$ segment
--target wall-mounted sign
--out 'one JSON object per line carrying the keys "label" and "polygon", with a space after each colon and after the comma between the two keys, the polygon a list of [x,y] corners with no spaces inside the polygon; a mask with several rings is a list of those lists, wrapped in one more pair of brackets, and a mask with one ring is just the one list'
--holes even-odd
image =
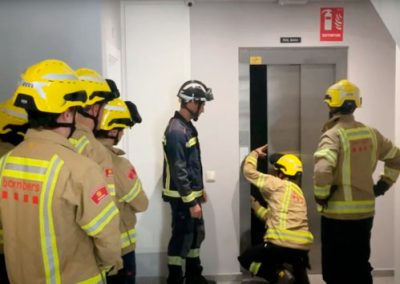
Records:
{"label": "wall-mounted sign", "polygon": [[301,43],[301,37],[281,37],[280,40],[281,43]]}
{"label": "wall-mounted sign", "polygon": [[250,65],[261,65],[262,63],[262,57],[260,56],[250,56]]}
{"label": "wall-mounted sign", "polygon": [[344,21],[344,8],[340,7],[335,7],[331,8],[320,8],[320,41],[343,41]]}

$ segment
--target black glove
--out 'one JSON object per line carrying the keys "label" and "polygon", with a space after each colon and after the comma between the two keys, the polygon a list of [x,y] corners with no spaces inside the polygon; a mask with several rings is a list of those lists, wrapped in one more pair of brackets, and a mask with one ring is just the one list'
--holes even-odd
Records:
{"label": "black glove", "polygon": [[327,208],[328,204],[328,199],[321,199],[314,197],[315,200],[318,205],[322,206],[323,209]]}
{"label": "black glove", "polygon": [[382,177],[374,186],[373,188],[374,194],[377,197],[384,194],[390,187],[390,185],[386,182],[382,180]]}

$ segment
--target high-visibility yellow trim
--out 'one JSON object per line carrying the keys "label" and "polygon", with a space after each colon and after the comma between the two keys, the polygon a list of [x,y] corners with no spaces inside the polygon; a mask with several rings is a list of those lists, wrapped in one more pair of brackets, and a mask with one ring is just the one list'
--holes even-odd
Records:
{"label": "high-visibility yellow trim", "polygon": [[250,155],[246,158],[246,162],[247,162],[255,166],[257,166],[257,157]]}
{"label": "high-visibility yellow trim", "polygon": [[281,201],[281,207],[279,217],[279,228],[284,229],[286,228],[287,224],[287,218],[290,199],[292,193],[291,188],[289,183],[286,183],[286,188],[283,197]]}
{"label": "high-visibility yellow trim", "polygon": [[257,275],[260,268],[262,264],[261,262],[252,262],[249,268],[249,272],[253,273],[251,274],[253,275]]}
{"label": "high-visibility yellow trim", "polygon": [[77,284],[101,284],[105,283],[106,275],[106,271],[103,271],[102,273],[88,279],[83,281],[78,282]]}
{"label": "high-visibility yellow trim", "polygon": [[347,202],[352,200],[351,176],[351,162],[350,164],[351,159],[350,142],[349,136],[353,135],[353,137],[358,137],[356,132],[352,129],[352,131],[347,133],[345,129],[339,129],[339,135],[342,142],[343,152],[342,176],[342,187],[344,194],[344,198]]}
{"label": "high-visibility yellow trim", "polygon": [[43,160],[34,159],[22,157],[13,156],[9,156],[7,160],[7,164],[8,163],[23,165],[27,165],[39,167],[48,167],[50,163],[49,161]]}
{"label": "high-visibility yellow trim", "polygon": [[40,225],[41,247],[46,279],[46,283],[51,284],[57,284],[61,283],[61,279],[59,263],[56,235],[54,227],[53,214],[53,198],[55,189],[60,171],[64,163],[57,155],[54,155],[50,161],[49,167],[44,177],[42,189],[40,195],[39,209],[40,213],[40,219],[39,217]]}
{"label": "high-visibility yellow trim", "polygon": [[78,139],[70,138],[69,140],[71,144],[75,147],[76,151],[80,154],[83,152],[86,147],[90,142],[90,140],[84,135]]}
{"label": "high-visibility yellow trim", "polygon": [[332,150],[332,149],[327,148],[323,148],[314,153],[314,158],[322,158],[326,159],[331,167],[336,167],[337,161],[337,152]]}
{"label": "high-visibility yellow trim", "polygon": [[168,265],[171,265],[182,266],[184,262],[184,259],[182,257],[178,256],[168,256],[168,260],[167,261]]}
{"label": "high-visibility yellow trim", "polygon": [[185,196],[181,196],[179,192],[174,190],[163,189],[163,194],[166,196],[174,198],[182,198],[183,202],[190,202],[199,197],[203,196],[203,192],[202,188],[201,190],[192,191],[189,195]]}
{"label": "high-visibility yellow trim", "polygon": [[327,208],[324,208],[323,212],[325,213],[338,214],[350,214],[369,213],[373,213],[375,210],[375,201],[373,200],[364,200],[360,201],[329,201],[328,204]]}
{"label": "high-visibility yellow trim", "polygon": [[118,214],[118,210],[114,202],[110,202],[100,213],[87,224],[80,227],[90,236],[93,236],[101,232],[108,223]]}
{"label": "high-visibility yellow trim", "polygon": [[318,198],[319,198],[323,199],[328,197],[330,193],[330,191],[331,185],[318,186],[314,184],[314,195]]}
{"label": "high-visibility yellow trim", "polygon": [[388,178],[392,181],[395,182],[397,179],[400,173],[400,171],[396,169],[395,169],[385,166],[384,169],[384,176]]}
{"label": "high-visibility yellow trim", "polygon": [[397,152],[397,147],[392,147],[383,159],[383,160],[392,159],[396,156]]}
{"label": "high-visibility yellow trim", "polygon": [[[371,152],[373,153],[377,153],[377,139],[376,134],[372,129],[368,128],[372,142],[372,147]],[[370,167],[371,169],[375,169],[377,161],[377,156],[375,155],[371,155],[371,163]]]}
{"label": "high-visibility yellow trim", "polygon": [[268,213],[269,209],[263,208],[265,207],[260,206],[257,210],[256,213],[256,217],[257,215],[260,219],[265,220]]}
{"label": "high-visibility yellow trim", "polygon": [[136,179],[134,184],[132,188],[126,195],[121,198],[120,198],[119,202],[124,202],[128,203],[135,199],[141,191],[142,190],[142,186],[140,180],[138,179]]}
{"label": "high-visibility yellow trim", "polygon": [[198,141],[197,137],[192,137],[186,144],[186,148],[188,148],[192,147],[198,143]]}
{"label": "high-visibility yellow trim", "polygon": [[268,177],[264,174],[260,173],[258,176],[256,183],[256,187],[260,189],[263,189],[265,187],[266,183],[266,177]]}
{"label": "high-visibility yellow trim", "polygon": [[282,229],[268,229],[265,235],[265,238],[270,239],[274,239],[286,241],[290,241],[290,242],[303,245],[307,244],[311,244],[313,241],[313,236],[310,232],[306,231],[293,231]]}
{"label": "high-visibility yellow trim", "polygon": [[123,249],[130,246],[130,245],[135,244],[137,239],[136,238],[136,229],[134,228],[121,234],[121,248]]}
{"label": "high-visibility yellow trim", "polygon": [[3,166],[3,176],[11,177],[13,178],[29,180],[41,182],[43,181],[43,178],[49,166],[49,161],[31,159],[29,158],[24,158],[11,156],[7,156],[7,162]]}
{"label": "high-visibility yellow trim", "polygon": [[190,249],[188,254],[185,256],[188,258],[196,258],[200,256],[200,249]]}
{"label": "high-visibility yellow trim", "polygon": [[112,196],[115,196],[116,194],[115,184],[111,183],[108,183],[107,186],[108,193]]}
{"label": "high-visibility yellow trim", "polygon": [[165,167],[166,171],[165,187],[167,191],[168,190],[170,189],[170,178],[171,178],[170,174],[170,170],[167,156],[164,150]]}

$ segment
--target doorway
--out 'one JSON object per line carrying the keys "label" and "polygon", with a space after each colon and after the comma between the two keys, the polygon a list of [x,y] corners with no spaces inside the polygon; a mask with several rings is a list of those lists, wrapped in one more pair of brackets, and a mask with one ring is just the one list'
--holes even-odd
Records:
{"label": "doorway", "polygon": [[[279,152],[289,152],[297,154],[303,162],[303,174],[301,187],[307,200],[309,224],[314,237],[314,243],[310,251],[311,273],[321,273],[320,236],[320,218],[316,210],[313,195],[313,154],[317,146],[323,124],[328,118],[328,110],[323,101],[325,89],[339,79],[346,77],[347,48],[267,48],[263,49],[240,49],[239,56],[240,70],[240,147],[242,157],[252,149],[268,142],[270,153]],[[251,187],[242,177],[240,188],[241,225],[242,251],[248,246],[262,242],[262,238],[265,231],[264,224],[257,219],[251,212],[248,192],[242,187]],[[258,169],[264,172],[268,170],[267,162],[261,162]],[[251,194],[257,198],[262,199],[255,187],[251,189]]]}

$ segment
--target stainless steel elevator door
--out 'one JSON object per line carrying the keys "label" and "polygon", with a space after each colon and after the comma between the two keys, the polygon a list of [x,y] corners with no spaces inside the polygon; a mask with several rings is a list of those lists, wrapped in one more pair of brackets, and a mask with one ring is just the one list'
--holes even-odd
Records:
{"label": "stainless steel elevator door", "polygon": [[312,269],[311,273],[321,273],[320,236],[320,218],[317,213],[313,196],[313,154],[317,146],[323,124],[328,118],[328,108],[323,102],[324,93],[328,86],[334,83],[335,79],[335,65],[331,64],[303,64],[299,65],[267,65],[267,105],[268,143],[270,146],[270,152],[291,152],[300,155],[303,163],[303,168],[302,187],[308,206],[308,216],[310,224],[310,228],[314,236],[314,243],[310,252],[310,260]]}

